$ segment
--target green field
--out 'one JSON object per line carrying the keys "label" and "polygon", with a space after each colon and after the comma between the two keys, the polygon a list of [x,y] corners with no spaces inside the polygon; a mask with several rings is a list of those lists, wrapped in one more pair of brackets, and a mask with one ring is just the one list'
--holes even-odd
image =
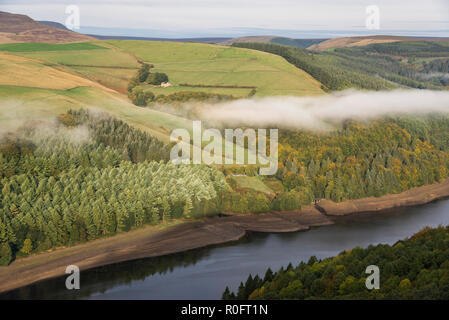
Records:
{"label": "green field", "polygon": [[[252,50],[207,44],[166,42],[154,42],[119,40],[112,40],[107,43],[132,54],[144,61],[155,65],[151,72],[163,72],[167,74],[172,84],[176,86],[180,84],[228,86],[250,86],[257,87],[256,96],[281,95],[314,95],[323,93],[320,87],[320,83],[313,79],[310,75],[288,63],[281,57]],[[223,93],[222,87],[211,90],[201,90],[208,92]],[[189,91],[184,88],[179,88],[179,91]],[[237,94],[241,96],[241,88]]]}
{"label": "green field", "polygon": [[[245,88],[220,88],[220,86],[236,86],[257,87],[256,96],[283,95],[315,95],[323,93],[318,82],[308,74],[290,64],[278,56],[252,50],[207,44],[120,40],[110,40],[67,44],[24,43],[0,45],[0,51],[4,51],[23,57],[40,61],[45,65],[59,68],[64,67],[69,72],[97,82],[121,93],[125,93],[127,83],[136,72],[141,60],[155,65],[151,72],[165,72],[169,77],[169,81],[173,86],[169,88],[151,88],[157,94],[168,94],[181,91],[198,91],[221,94],[230,94],[236,97],[247,97],[251,89]],[[218,86],[214,88],[188,87],[181,87],[180,84]]]}
{"label": "green field", "polygon": [[42,61],[51,64],[60,64],[70,66],[82,66],[103,67],[126,68],[138,68],[139,65],[136,59],[130,55],[117,50],[102,48],[102,50],[89,50],[57,51],[17,52],[17,55]]}
{"label": "green field", "polygon": [[130,79],[134,76],[138,69],[139,65],[138,61],[133,55],[116,48],[112,47],[106,43],[98,42],[104,44],[101,46],[91,43],[79,43],[85,45],[91,45],[99,50],[95,50],[87,49],[91,46],[75,46],[73,50],[66,49],[59,51],[45,51],[41,50],[35,51],[14,52],[15,55],[30,59],[36,60],[44,65],[54,67],[99,83],[107,87],[122,93],[126,93],[126,89]]}
{"label": "green field", "polygon": [[257,177],[241,175],[242,176],[232,176],[231,179],[235,181],[237,185],[237,189],[240,190],[248,191],[259,192],[263,193],[269,196],[274,196],[274,191],[261,181],[259,177]]}
{"label": "green field", "polygon": [[0,51],[17,52],[27,52],[50,51],[63,51],[86,50],[90,50],[105,49],[105,48],[92,43],[86,42],[82,42],[80,43],[69,43],[61,44],[39,43],[14,43],[0,44]]}

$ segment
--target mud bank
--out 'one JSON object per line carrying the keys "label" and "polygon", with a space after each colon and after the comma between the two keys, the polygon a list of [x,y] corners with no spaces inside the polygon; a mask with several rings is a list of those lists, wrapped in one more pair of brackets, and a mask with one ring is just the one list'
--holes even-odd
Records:
{"label": "mud bank", "polygon": [[340,216],[368,212],[376,212],[394,209],[400,207],[407,207],[421,205],[449,196],[449,178],[443,182],[414,188],[398,194],[385,195],[377,198],[373,197],[354,200],[350,200],[338,203],[328,200],[321,200],[316,206],[323,214],[331,216]]}
{"label": "mud bank", "polygon": [[43,253],[17,260],[7,267],[0,267],[0,293],[8,291],[37,282],[64,275],[67,265],[77,265],[81,271],[110,264],[132,260],[166,255],[208,246],[237,241],[243,237],[249,232],[292,232],[306,230],[313,226],[329,225],[333,223],[330,219],[322,214],[316,208],[309,206],[298,212],[275,213],[275,212],[257,215],[241,215],[209,218],[199,222],[191,222],[169,227],[163,230],[154,230],[154,228],[144,228],[102,239],[96,240],[76,246]]}

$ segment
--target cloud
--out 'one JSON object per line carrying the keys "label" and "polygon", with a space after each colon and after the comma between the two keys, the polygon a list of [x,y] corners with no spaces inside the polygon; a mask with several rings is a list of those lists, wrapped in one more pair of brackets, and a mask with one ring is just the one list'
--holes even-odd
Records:
{"label": "cloud", "polygon": [[[244,27],[303,31],[308,30],[365,30],[366,6],[374,4],[369,0],[344,0],[340,1],[326,0],[315,1],[303,0],[194,0],[190,1],[178,0],[154,0],[150,1],[138,0],[123,1],[115,0],[79,1],[65,0],[46,0],[37,2],[33,0],[2,0],[0,6],[0,10],[28,14],[37,20],[51,20],[63,23],[66,19],[65,7],[70,4],[77,4],[81,9],[81,27],[94,27],[160,29],[180,32],[187,30],[198,32],[213,28],[223,28]],[[449,5],[446,0],[410,0],[406,5],[401,1],[379,0],[375,3],[380,9],[381,30],[447,30],[448,25]],[[441,22],[429,24],[428,21]]]}
{"label": "cloud", "polygon": [[417,90],[401,90],[374,92],[350,90],[346,91],[317,97],[275,97],[255,99],[243,99],[202,108],[198,114],[201,119],[215,124],[249,126],[263,128],[272,127],[314,130],[328,130],[333,128],[333,124],[341,122],[346,119],[363,120],[369,120],[390,115],[416,115],[432,113],[442,113],[449,114],[449,92],[445,91]]}

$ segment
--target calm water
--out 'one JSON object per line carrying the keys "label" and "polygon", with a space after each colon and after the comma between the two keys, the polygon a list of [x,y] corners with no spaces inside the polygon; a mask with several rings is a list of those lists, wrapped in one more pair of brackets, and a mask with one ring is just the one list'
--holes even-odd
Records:
{"label": "calm water", "polygon": [[226,286],[235,291],[240,281],[245,281],[250,273],[263,275],[269,266],[273,271],[291,262],[296,264],[302,260],[306,261],[313,255],[322,258],[335,255],[342,251],[356,246],[365,247],[371,244],[385,243],[392,244],[413,234],[425,226],[449,225],[449,200],[443,200],[423,206],[378,214],[365,214],[340,220],[334,225],[316,228],[309,231],[286,234],[252,234],[242,241],[231,245],[195,250],[189,252],[158,258],[133,261],[95,269],[81,273],[81,289],[76,292],[65,290],[65,277],[44,282],[14,291],[3,298],[57,299],[219,299]]}

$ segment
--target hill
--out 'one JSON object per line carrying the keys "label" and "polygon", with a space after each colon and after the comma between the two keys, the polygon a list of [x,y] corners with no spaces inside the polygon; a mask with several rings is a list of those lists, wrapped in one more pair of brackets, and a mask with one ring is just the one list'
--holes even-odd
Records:
{"label": "hill", "polygon": [[76,74],[97,82],[120,93],[125,93],[129,81],[136,73],[140,63],[144,61],[154,65],[154,72],[163,72],[167,74],[172,86],[167,88],[151,87],[155,94],[168,94],[183,91],[198,91],[221,94],[228,94],[237,97],[245,97],[250,94],[252,87],[256,87],[256,96],[277,95],[308,95],[321,94],[320,83],[303,71],[290,64],[280,57],[270,54],[244,49],[232,48],[210,44],[142,41],[128,40],[109,40],[75,44],[55,44],[51,47],[47,44],[6,44],[0,45],[0,51],[6,51],[19,56],[40,61],[45,64]]}
{"label": "hill", "polygon": [[[246,97],[251,90],[246,87],[256,87],[256,96],[281,95],[311,95],[322,94],[319,82],[302,70],[297,68],[280,57],[275,55],[244,49],[209,44],[166,42],[129,41],[111,40],[105,42],[113,46],[135,56],[140,60],[155,65],[151,72],[162,72],[167,74],[172,85],[174,85],[165,91],[192,91],[194,87],[205,92],[204,86],[215,93],[231,94],[237,97]],[[162,93],[166,89],[158,89],[157,94]]]}
{"label": "hill", "polygon": [[[0,96],[3,101],[14,101],[15,121],[44,118],[64,112],[70,108],[91,107],[109,112],[115,116],[166,141],[170,132],[174,128],[190,126],[190,121],[173,115],[132,105],[124,94],[130,78],[134,76],[142,59],[154,64],[156,69],[167,73],[174,86],[167,88],[149,88],[159,95],[181,91],[198,91],[231,94],[237,97],[246,97],[251,90],[239,86],[257,86],[257,95],[282,94],[302,95],[321,94],[320,84],[309,75],[277,56],[256,51],[205,44],[164,42],[132,41],[98,41],[81,43],[61,44],[29,43],[0,45],[0,90]],[[9,118],[9,111],[2,108],[3,126]],[[233,88],[215,87],[213,85],[233,85]],[[188,83],[199,86],[185,87],[179,85]],[[201,85],[212,85],[207,89]]]}
{"label": "hill", "polygon": [[446,89],[449,83],[447,79],[449,50],[449,42],[441,41],[433,41],[416,40],[412,41],[400,41],[392,43],[377,43],[359,47],[343,48],[336,48],[320,52],[291,47],[272,44],[256,43],[236,43],[232,46],[253,49],[280,55],[289,62],[307,72],[323,84],[326,89],[333,90],[342,90],[350,88],[381,90],[402,87],[425,89]]}
{"label": "hill", "polygon": [[401,41],[426,40],[449,40],[449,38],[416,37],[394,36],[386,35],[376,35],[372,36],[348,37],[337,38],[331,39],[314,44],[308,47],[307,49],[320,51],[327,50],[332,48],[355,47],[364,46],[372,44],[389,43],[397,42]]}
{"label": "hill", "polygon": [[106,35],[88,34],[96,39],[105,40],[137,40],[156,41],[160,41],[183,42],[188,42],[211,43],[219,43],[231,39],[226,37],[211,37],[189,38],[168,38],[150,37],[128,36],[116,36]]}
{"label": "hill", "polygon": [[251,42],[280,44],[285,45],[302,48],[306,48],[313,45],[318,44],[328,39],[294,39],[285,37],[269,36],[248,36],[246,37],[241,37],[229,39],[218,43],[222,45],[232,45],[235,43],[246,43]]}
{"label": "hill", "polygon": [[49,21],[36,21],[39,23],[47,26],[54,27],[65,30],[69,30],[67,27],[62,24],[57,22]]}
{"label": "hill", "polygon": [[53,43],[60,43],[77,42],[94,40],[93,37],[88,36],[67,30],[62,29],[54,26],[50,26],[39,23],[25,15],[8,13],[0,11],[0,43],[34,42]]}
{"label": "hill", "polygon": [[272,39],[276,38],[276,36],[245,36],[247,37],[242,37],[232,38],[225,41],[220,42],[219,44],[224,45],[232,45],[233,43],[248,42],[255,42],[266,43],[270,43]]}

